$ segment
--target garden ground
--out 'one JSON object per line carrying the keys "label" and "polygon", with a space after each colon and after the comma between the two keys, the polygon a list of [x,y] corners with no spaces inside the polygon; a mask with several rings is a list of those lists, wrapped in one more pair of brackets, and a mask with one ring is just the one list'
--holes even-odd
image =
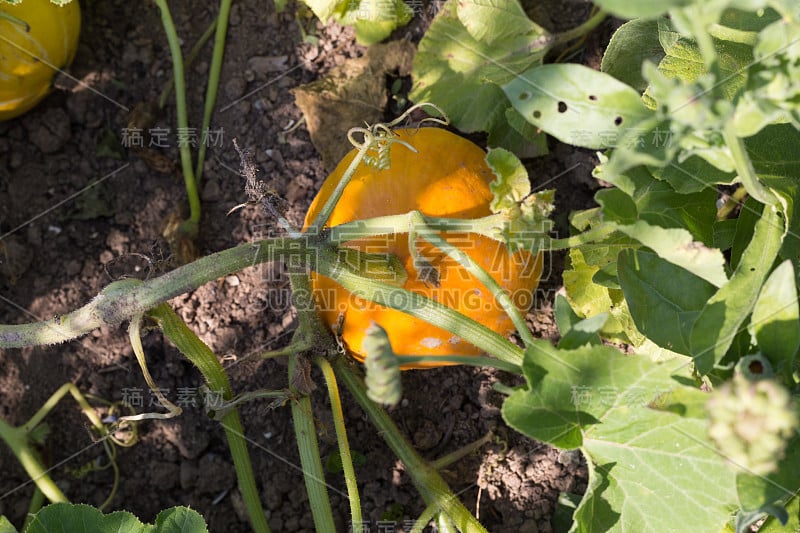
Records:
{"label": "garden ground", "polygon": [[[70,72],[83,83],[54,93],[35,110],[0,127],[0,324],[46,319],[82,306],[110,281],[124,275],[156,275],[171,267],[170,251],[162,233],[168,220],[186,203],[177,149],[179,134],[201,141],[201,131],[177,132],[172,99],[161,114],[151,107],[171,77],[170,58],[155,5],[116,0],[84,4],[82,44]],[[303,118],[290,91],[365,53],[346,28],[319,25],[292,7],[276,14],[272,2],[243,0],[233,7],[220,89],[202,187],[203,213],[200,248],[203,255],[275,234],[274,221],[258,208],[244,208],[227,217],[228,210],[246,200],[233,139],[253,153],[263,177],[289,204],[288,218],[298,224],[326,173],[304,126],[290,128]],[[425,457],[438,458],[493,431],[492,442],[442,472],[453,489],[490,531],[550,532],[558,493],[585,491],[586,467],[576,454],[565,454],[517,434],[503,423],[500,412],[502,397],[491,388],[493,383],[517,384],[508,375],[491,370],[451,367],[403,374],[404,399],[391,416]],[[140,442],[118,453],[122,481],[111,508],[129,510],[147,522],[170,505],[188,505],[204,514],[211,531],[249,531],[222,428],[190,403],[202,377],[159,333],[146,334],[144,344],[153,377],[169,398],[186,407],[179,419],[140,423]],[[283,359],[259,360],[257,353],[285,345],[296,323],[285,296],[288,281],[279,264],[265,264],[206,285],[171,302],[175,309],[224,361],[235,391],[284,388],[288,369]],[[14,424],[23,424],[60,385],[70,380],[84,392],[106,400],[139,403],[138,411],[154,408],[123,328],[104,328],[64,346],[0,351],[0,416]],[[313,530],[287,407],[270,408],[266,401],[246,404],[241,409],[257,481],[274,532]],[[379,521],[397,531],[422,511],[424,504],[398,462],[351,399],[344,393],[346,420],[352,448],[364,461],[357,469],[365,516],[376,529]],[[43,452],[55,478],[73,501],[98,505],[106,498],[113,478],[110,470],[75,477],[77,469],[103,455],[75,404],[65,400],[49,418],[50,434]],[[589,176],[595,160],[592,153],[551,142],[551,155],[526,162],[536,187],[556,187],[558,232],[565,235],[569,211],[589,207],[596,182]],[[0,512],[20,524],[33,488],[10,453],[0,448]],[[538,337],[556,338],[551,302],[560,285],[563,256],[552,255],[528,323]],[[171,2],[176,26],[187,50],[212,21],[216,8],[190,2]],[[210,43],[187,70],[191,124],[200,124]],[[545,23],[558,30],[574,27],[586,18],[589,4],[556,2]],[[336,451],[332,422],[322,389],[313,394],[323,456]],[[326,479],[341,532],[347,529],[346,492],[341,474],[331,472]],[[608,22],[593,34],[575,59],[595,67],[612,28]],[[436,6],[426,6],[396,38],[417,41]],[[318,42],[303,42],[301,24]]]}

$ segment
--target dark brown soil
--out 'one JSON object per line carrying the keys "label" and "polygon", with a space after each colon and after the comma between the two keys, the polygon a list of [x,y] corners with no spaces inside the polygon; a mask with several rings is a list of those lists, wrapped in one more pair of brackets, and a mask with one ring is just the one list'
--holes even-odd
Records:
{"label": "dark brown soil", "polygon": [[[86,84],[55,93],[28,115],[0,124],[0,323],[18,323],[50,318],[83,305],[114,278],[170,269],[169,248],[161,235],[167,218],[185,204],[172,99],[150,127],[163,129],[162,146],[136,150],[120,146],[135,107],[157,100],[172,71],[157,8],[148,3],[113,0],[84,4],[82,45],[70,72]],[[216,113],[210,129],[219,131],[219,145],[210,147],[205,167],[200,252],[206,254],[275,234],[273,219],[255,207],[225,214],[245,199],[233,139],[252,152],[263,174],[289,203],[288,218],[298,224],[325,174],[304,127],[285,132],[302,118],[289,91],[365,50],[355,45],[350,31],[333,25],[324,27],[299,17],[319,38],[318,44],[303,43],[294,8],[277,15],[271,1],[244,0],[234,4]],[[501,396],[492,390],[492,383],[519,384],[507,375],[490,370],[451,368],[403,373],[404,401],[390,414],[426,458],[439,458],[493,431],[495,440],[442,473],[468,508],[476,512],[489,531],[548,532],[559,492],[583,493],[587,471],[583,462],[526,438],[505,426],[500,415]],[[140,443],[118,451],[122,482],[111,508],[129,510],[147,522],[167,506],[188,505],[203,513],[212,532],[249,531],[224,435],[219,425],[189,405],[178,419],[140,423]],[[263,265],[208,284],[171,302],[189,325],[224,360],[235,391],[284,388],[287,377],[285,360],[258,360],[254,354],[286,344],[295,325],[293,311],[281,295],[288,282],[279,265]],[[131,400],[139,390],[146,410],[151,400],[123,329],[103,329],[66,345],[0,351],[0,417],[13,424],[22,424],[65,382],[75,383],[82,392],[112,401]],[[268,409],[266,402],[251,402],[241,408],[257,480],[273,532],[313,531],[288,408]],[[399,532],[425,508],[405,471],[346,393],[345,411],[352,448],[366,459],[357,470],[365,516],[376,530]],[[53,477],[73,501],[100,505],[111,489],[111,470],[75,477],[75,470],[103,455],[74,402],[65,399],[48,418],[50,431],[44,450]],[[566,235],[568,212],[591,205],[593,154],[553,142],[550,156],[527,162],[536,186],[557,187],[557,230]],[[158,333],[149,333],[143,340],[153,378],[174,402],[203,383],[199,373]],[[19,526],[26,511],[33,486],[6,447],[0,447],[0,511]],[[529,321],[537,337],[556,338],[551,302],[561,285],[562,255],[552,255]],[[187,50],[210,23],[217,7],[195,2],[171,2],[175,24]],[[200,124],[211,45],[207,45],[188,72],[190,124]],[[326,456],[337,448],[323,387],[313,394],[322,454]],[[348,529],[346,494],[341,474],[329,474],[327,480],[340,532]],[[556,27],[572,27],[586,18],[587,4],[571,2],[550,18]],[[578,60],[595,65],[610,30],[605,26],[592,35]],[[399,36],[417,39],[427,20],[421,19]]]}

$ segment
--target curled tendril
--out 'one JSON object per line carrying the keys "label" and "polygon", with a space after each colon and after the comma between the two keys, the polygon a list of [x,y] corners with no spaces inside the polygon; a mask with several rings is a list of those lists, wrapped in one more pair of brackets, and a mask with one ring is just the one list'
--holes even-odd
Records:
{"label": "curled tendril", "polygon": [[[424,117],[418,124],[418,128],[425,122],[433,122],[444,125],[448,125],[449,121],[443,111],[435,104],[425,102],[413,105],[401,115],[389,123],[378,123],[364,127],[351,128],[348,132],[348,140],[356,149],[360,150],[367,146],[363,162],[369,166],[382,170],[390,168],[390,151],[392,143],[399,143],[416,154],[417,150],[407,142],[396,139],[392,128],[405,121],[414,111],[427,107],[433,108],[439,114],[446,118],[430,117]],[[359,142],[355,137],[356,133],[363,135],[363,141]]]}

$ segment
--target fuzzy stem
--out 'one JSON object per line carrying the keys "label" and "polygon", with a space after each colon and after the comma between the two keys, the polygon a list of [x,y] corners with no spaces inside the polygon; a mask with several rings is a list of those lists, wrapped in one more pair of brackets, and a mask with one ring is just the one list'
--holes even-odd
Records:
{"label": "fuzzy stem", "polygon": [[104,325],[117,325],[164,302],[218,278],[250,266],[277,259],[297,258],[309,254],[309,248],[304,245],[305,240],[293,241],[286,239],[275,239],[254,243],[249,243],[204,257],[151,280],[122,289],[121,283],[133,280],[123,280],[110,284],[90,303],[68,314],[32,324],[10,325],[0,325],[0,348],[4,349],[63,342],[76,338]]}
{"label": "fuzzy stem", "polygon": [[[375,235],[406,233],[412,221],[413,212],[403,214],[382,216],[345,223],[331,228],[328,237],[329,242],[338,244]],[[501,212],[476,219],[462,219],[431,217],[421,215],[425,224],[429,229],[439,232],[450,232],[474,233],[499,241],[503,241],[502,226],[505,215]],[[542,232],[538,237],[539,241],[529,251],[546,250],[551,251],[567,249],[593,241],[599,241],[611,234],[616,228],[612,225],[604,224],[580,234],[567,238],[555,239]]]}

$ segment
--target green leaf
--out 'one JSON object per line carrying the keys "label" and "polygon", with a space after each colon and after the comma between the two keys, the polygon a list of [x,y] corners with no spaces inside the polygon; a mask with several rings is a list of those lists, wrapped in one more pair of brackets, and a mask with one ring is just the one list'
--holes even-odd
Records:
{"label": "green leaf", "polygon": [[729,250],[732,247],[734,238],[736,233],[737,219],[726,219],[714,223],[713,228],[713,246],[723,251]]}
{"label": "green leaf", "polygon": [[708,411],[706,405],[709,397],[707,393],[695,388],[688,387],[684,387],[671,391],[662,397],[660,397],[650,406],[659,410],[672,412],[684,418],[692,418],[700,420],[706,420],[708,416]]}
{"label": "green leaf", "polygon": [[641,75],[641,66],[644,61],[650,61],[657,64],[664,57],[665,53],[658,39],[658,22],[651,19],[634,19],[620,26],[612,36],[601,61],[601,70],[642,93],[646,90],[648,83]]}
{"label": "green leaf", "polygon": [[304,2],[313,12],[321,22],[325,23],[337,12],[344,12],[347,8],[348,0],[304,0]]}
{"label": "green leaf", "polygon": [[347,1],[348,11],[337,21],[342,24],[351,24],[355,27],[357,43],[364,45],[370,45],[378,43],[388,37],[396,28],[404,26],[413,18],[413,11],[403,0],[361,0],[357,2]]}
{"label": "green leaf", "polygon": [[527,34],[540,34],[544,31],[528,17],[519,2],[504,0],[469,0],[458,4],[458,17],[471,37],[490,46],[504,46],[509,42],[513,42],[521,36]]}
{"label": "green leaf", "polygon": [[693,324],[708,300],[716,291],[716,287],[707,281],[651,253],[633,250],[626,250],[620,253],[618,261],[618,274],[620,283],[634,321],[639,330],[659,346],[675,352],[687,355],[691,353],[689,340]]}
{"label": "green leaf", "polygon": [[549,216],[553,208],[553,190],[540,191],[535,194],[530,194],[530,184],[527,171],[517,157],[507,150],[500,148],[491,148],[486,157],[486,161],[497,177],[489,186],[494,195],[489,207],[495,213],[504,213],[502,228],[498,238],[503,240],[514,250],[521,248],[530,249],[535,238],[550,230],[552,223]]}
{"label": "green leaf", "polygon": [[614,146],[623,131],[651,115],[650,111],[645,108],[636,90],[607,74],[576,64],[554,64],[531,68],[519,75],[503,86],[506,95],[516,110],[527,120],[563,142],[577,146],[596,149]]}
{"label": "green leaf", "polygon": [[635,223],[638,214],[636,206],[631,197],[619,189],[613,188],[609,189],[602,189],[595,194],[595,200],[602,208],[603,219],[607,221],[623,224],[631,224]]}
{"label": "green leaf", "polygon": [[[601,268],[598,264],[607,265],[616,257],[619,246],[612,244],[595,244],[569,250],[570,266],[563,272],[563,281],[570,304],[580,317],[591,317],[606,313],[611,315],[601,330],[603,337],[621,342],[629,342],[637,346],[643,339],[634,326],[621,290],[614,290],[594,282],[593,278]],[[629,241],[626,237],[624,247],[630,246]],[[588,258],[592,258],[592,263],[587,263],[584,254]]]}
{"label": "green leaf", "polygon": [[555,305],[555,316],[558,328],[561,338],[558,344],[558,348],[563,349],[572,349],[577,348],[586,344],[601,344],[601,340],[598,333],[606,323],[609,315],[605,312],[586,319],[581,319],[571,308],[566,298],[561,295],[557,295]]}
{"label": "green leaf", "polygon": [[769,273],[781,247],[784,231],[784,220],[782,214],[773,207],[765,206],[761,217],[756,224],[753,237],[743,254],[738,266],[730,280],[711,297],[694,324],[690,342],[691,349],[697,371],[702,375],[707,374],[725,355],[740,327],[752,310],[763,283]]}
{"label": "green leaf", "polygon": [[590,465],[589,488],[575,515],[574,531],[718,531],[728,520],[736,501],[735,476],[707,439],[705,419],[682,417],[673,412],[652,408],[668,404],[672,392],[684,389],[673,377],[674,372],[686,373],[686,365],[676,362],[658,365],[644,357],[627,356],[608,346],[587,346],[574,350],[557,350],[544,341],[539,341],[524,353],[523,369],[528,387],[515,392],[504,401],[502,412],[508,424],[532,438],[559,446],[582,440],[582,449]]}
{"label": "green leaf", "polygon": [[566,350],[575,349],[585,345],[598,345],[602,343],[598,332],[602,330],[609,318],[609,314],[602,313],[582,320],[578,322],[565,334],[560,338],[557,348]]}
{"label": "green leaf", "polygon": [[554,315],[558,331],[562,336],[572,329],[573,325],[578,323],[582,318],[574,312],[570,306],[568,301],[562,294],[557,294],[555,299],[554,310]]}
{"label": "green leaf", "polygon": [[702,158],[696,155],[692,155],[682,161],[673,161],[663,168],[655,167],[651,169],[655,177],[668,182],[677,193],[687,194],[708,190],[718,184],[731,185],[737,177],[735,172],[725,172],[712,165]]}
{"label": "green leaf", "polygon": [[759,219],[763,205],[751,197],[748,197],[742,205],[739,216],[736,219],[736,227],[734,236],[731,247],[731,254],[730,265],[732,269],[738,268],[739,263],[744,252],[752,239],[755,226]]}
{"label": "green leaf", "polygon": [[754,51],[754,60],[748,70],[748,89],[738,101],[732,123],[734,131],[741,137],[749,137],[771,124],[791,122],[796,128],[800,122],[800,106],[798,102],[800,95],[796,80],[800,72],[800,65],[797,60],[800,56],[800,27],[795,14],[792,18],[777,20],[759,32]]}
{"label": "green leaf", "polygon": [[0,533],[18,533],[17,529],[13,525],[5,516],[0,516]]}
{"label": "green leaf", "polygon": [[497,177],[489,186],[494,196],[489,206],[492,212],[497,213],[505,209],[513,208],[530,193],[530,184],[527,171],[516,156],[505,149],[497,148],[489,151],[486,157],[486,162]]}
{"label": "green leaf", "polygon": [[97,509],[88,505],[81,504],[57,503],[46,506],[35,514],[29,526],[25,529],[25,533],[140,533],[207,533],[207,528],[203,517],[195,511],[186,507],[175,507],[161,511],[156,518],[155,525],[143,524],[133,514],[123,511],[118,511],[105,515]]}
{"label": "green leaf", "polygon": [[[427,101],[440,105],[455,127],[465,132],[486,131],[492,134],[496,128],[507,127],[505,114],[510,105],[499,86],[534,65],[540,65],[549,45],[547,32],[528,19],[526,23],[521,16],[521,9],[517,0],[499,0],[490,3],[483,0],[449,0],[439,12],[419,44],[412,71],[413,86],[408,97],[417,102]],[[492,28],[506,28],[490,42],[479,38]],[[466,17],[461,14],[481,13],[481,20],[469,20],[465,26]]]}
{"label": "green leaf", "polygon": [[207,528],[203,517],[195,511],[186,507],[174,507],[160,512],[156,518],[154,533],[207,533]]}
{"label": "green leaf", "polygon": [[[692,83],[698,80],[702,74],[706,73],[705,63],[695,42],[682,35],[674,28],[669,20],[662,18],[658,20],[658,29],[659,39],[666,55],[658,65],[659,71],[671,78],[677,78],[687,83]],[[751,45],[718,39],[713,39],[716,54],[720,70],[720,82],[718,88],[727,99],[732,101],[739,90],[747,80],[747,68],[753,61],[753,49]]]}
{"label": "green leaf", "polygon": [[303,0],[324,24],[332,17],[340,24],[350,25],[354,26],[358,43],[365,45],[375,44],[388,37],[394,29],[401,27],[408,23],[413,15],[413,10],[401,0]]}
{"label": "green leaf", "polygon": [[693,238],[709,246],[713,245],[713,225],[716,220],[717,212],[716,202],[718,197],[717,190],[709,188],[691,193],[677,193],[669,184],[653,179],[649,173],[632,173],[630,175],[636,185],[636,189],[632,196],[641,220],[665,228],[683,228],[690,232]]}
{"label": "green leaf", "polygon": [[800,309],[794,271],[791,260],[786,260],[773,271],[763,286],[753,309],[752,324],[759,347],[763,355],[768,359],[775,369],[791,365],[800,346]]}
{"label": "green leaf", "polygon": [[800,531],[800,495],[796,495],[790,499],[786,506],[786,510],[788,511],[789,519],[786,524],[781,524],[776,518],[772,517],[768,518],[759,530],[759,533],[784,533],[787,531]]}
{"label": "green leaf", "polygon": [[[794,207],[800,197],[800,183],[797,178],[800,174],[800,160],[797,156],[797,146],[800,146],[800,132],[790,124],[768,126],[754,136],[746,139],[747,150],[757,174],[762,183],[780,195],[787,206],[787,217],[789,221],[789,230],[780,254],[784,258],[795,258],[800,256],[800,213]],[[745,207],[751,202],[747,201]]]}
{"label": "green leaf", "polygon": [[662,228],[640,220],[631,226],[619,226],[618,230],[637,240],[654,251],[662,258],[681,267],[718,287],[723,286],[728,280],[724,270],[725,258],[719,250],[710,248],[699,242],[695,241],[689,232],[681,228]]}
{"label": "green leaf", "polygon": [[549,151],[547,144],[547,135],[529,123],[512,107],[508,107],[505,111],[506,122],[498,121],[490,132],[487,140],[488,146],[504,148],[512,152],[521,158],[532,158],[546,155]]}
{"label": "green leaf", "polygon": [[51,533],[67,531],[71,533],[95,533],[100,532],[143,533],[153,531],[153,526],[143,524],[131,513],[120,511],[105,515],[94,507],[82,504],[56,503],[47,506],[35,514],[25,533]]}
{"label": "green leaf", "polygon": [[687,6],[692,4],[693,0],[639,0],[635,1],[625,0],[597,0],[595,3],[605,11],[609,12],[619,17],[627,19],[642,18],[654,18],[665,13],[671,9]]}

